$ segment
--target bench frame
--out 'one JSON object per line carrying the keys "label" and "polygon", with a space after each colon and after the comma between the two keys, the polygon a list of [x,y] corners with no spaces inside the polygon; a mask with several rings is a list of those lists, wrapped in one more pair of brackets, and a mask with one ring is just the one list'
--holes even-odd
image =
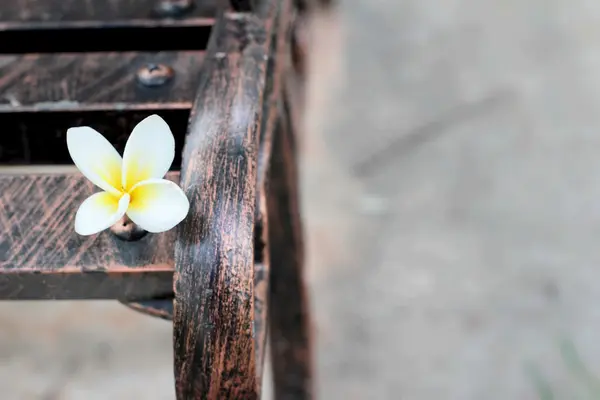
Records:
{"label": "bench frame", "polygon": [[125,242],[113,237],[115,232],[103,232],[94,239],[76,238],[69,215],[74,215],[76,204],[93,190],[78,174],[3,175],[0,179],[0,192],[40,194],[50,199],[49,188],[56,189],[58,199],[67,188],[77,194],[65,204],[64,226],[58,226],[60,252],[34,246],[18,252],[14,249],[20,237],[17,229],[24,211],[16,204],[16,197],[3,196],[1,204],[7,217],[0,224],[4,232],[0,238],[0,250],[7,253],[0,263],[0,299],[116,299],[141,312],[173,321],[176,389],[177,399],[259,399],[268,337],[270,341],[276,399],[302,399],[311,397],[310,320],[304,281],[302,234],[297,193],[296,130],[292,115],[296,106],[289,95],[288,75],[298,73],[298,51],[293,36],[298,5],[291,0],[221,0],[203,62],[183,148],[180,173],[170,173],[169,179],[178,181],[190,200],[190,214],[177,228],[164,234],[146,236],[135,242]]}

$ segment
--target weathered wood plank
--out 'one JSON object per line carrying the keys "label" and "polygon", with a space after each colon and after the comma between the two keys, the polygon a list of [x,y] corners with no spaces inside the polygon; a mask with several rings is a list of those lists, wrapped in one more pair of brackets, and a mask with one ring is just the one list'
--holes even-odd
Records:
{"label": "weathered wood plank", "polygon": [[[15,0],[3,2],[0,12],[0,31],[42,28],[57,28],[61,29],[79,27],[152,26],[179,25],[212,25],[214,16],[216,0],[194,0],[192,9],[177,16],[181,18],[168,18],[169,14],[160,12],[160,5],[161,1],[151,0],[120,0],[86,1],[34,0]],[[165,0],[161,3],[166,3],[170,0]]]}
{"label": "weathered wood plank", "polygon": [[182,163],[181,183],[191,202],[190,216],[180,225],[175,251],[175,270],[174,342],[175,358],[176,392],[179,399],[230,398],[256,399],[261,395],[256,373],[256,349],[252,327],[254,316],[254,228],[257,174],[257,158],[267,62],[271,53],[271,34],[281,1],[270,1],[273,6],[262,20],[254,15],[225,14],[215,27],[207,55],[197,99],[192,112]]}
{"label": "weathered wood plank", "polygon": [[[130,110],[177,109],[190,109],[200,77],[200,70],[204,56],[203,51],[182,51],[176,52],[142,53],[131,52],[115,53],[44,54],[12,55],[0,55],[0,113],[12,112],[55,111]],[[137,74],[140,69],[152,64],[168,66],[173,69],[173,77],[169,82],[157,87],[145,87],[137,81]]]}
{"label": "weathered wood plank", "polygon": [[[143,299],[172,295],[173,255],[174,230],[159,234],[149,234],[137,242],[123,242],[107,231],[88,237],[78,236],[73,229],[74,217],[79,204],[87,197],[97,191],[87,179],[77,174],[42,175],[0,175],[0,299],[59,299],[98,298]],[[169,173],[169,179],[178,180],[178,173]]]}

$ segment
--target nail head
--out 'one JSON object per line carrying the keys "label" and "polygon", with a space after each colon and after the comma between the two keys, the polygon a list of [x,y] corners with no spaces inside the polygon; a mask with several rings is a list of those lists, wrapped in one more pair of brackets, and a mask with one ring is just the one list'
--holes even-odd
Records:
{"label": "nail head", "polygon": [[189,12],[193,9],[193,0],[163,0],[158,3],[154,9],[154,11],[157,15],[157,16],[166,18],[173,17],[179,17]]}
{"label": "nail head", "polygon": [[125,241],[135,241],[139,240],[147,234],[147,231],[146,231],[134,223],[126,216],[123,216],[117,223],[110,227],[111,233],[118,238]]}
{"label": "nail head", "polygon": [[147,64],[138,70],[137,74],[137,78],[140,83],[145,86],[150,87],[155,87],[163,85],[172,79],[174,75],[174,70],[169,66],[162,64]]}

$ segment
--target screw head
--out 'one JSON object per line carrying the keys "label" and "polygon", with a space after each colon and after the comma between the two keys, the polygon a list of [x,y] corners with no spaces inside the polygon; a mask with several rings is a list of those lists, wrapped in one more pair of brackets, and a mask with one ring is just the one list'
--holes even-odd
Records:
{"label": "screw head", "polygon": [[123,216],[117,223],[110,227],[111,233],[118,238],[125,241],[135,241],[139,240],[144,237],[148,233],[146,231],[131,221],[127,216]]}
{"label": "screw head", "polygon": [[172,79],[174,75],[174,70],[170,67],[166,65],[162,64],[148,64],[138,70],[137,75],[137,80],[143,85],[149,87],[155,87],[163,85]]}
{"label": "screw head", "polygon": [[154,9],[154,13],[159,17],[168,18],[173,18],[180,17],[189,12],[193,9],[193,4],[194,4],[192,0],[164,0],[158,2]]}

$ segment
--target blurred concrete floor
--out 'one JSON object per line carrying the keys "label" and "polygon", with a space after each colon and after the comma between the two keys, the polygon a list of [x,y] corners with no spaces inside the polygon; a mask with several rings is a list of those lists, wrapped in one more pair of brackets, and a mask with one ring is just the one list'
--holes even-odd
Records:
{"label": "blurred concrete floor", "polygon": [[[323,101],[308,113],[310,145],[305,155],[303,196],[308,236],[309,275],[318,335],[317,349],[319,393],[321,399],[484,400],[541,399],[545,379],[557,400],[598,399],[600,385],[573,374],[574,362],[561,356],[561,342],[566,339],[574,345],[592,376],[600,377],[600,124],[600,2],[585,0],[340,0],[342,34],[347,35],[338,66],[319,68],[310,102]],[[317,95],[331,87],[330,79],[342,81],[325,101]],[[320,53],[323,59],[336,52],[331,48]]]}
{"label": "blurred concrete floor", "polygon": [[[33,302],[0,302],[0,399],[7,400],[129,400],[135,399],[160,400],[171,400],[175,399],[174,390],[172,340],[172,326],[170,322],[145,316],[112,301],[75,302],[71,301]],[[266,383],[265,390],[266,399],[270,398],[271,388]],[[267,369],[265,379],[270,383],[270,370]]]}
{"label": "blurred concrete floor", "polygon": [[[318,373],[326,382],[323,399],[494,400],[538,398],[528,367],[533,366],[552,383],[557,399],[575,399],[580,388],[561,362],[558,344],[561,337],[570,337],[595,375],[600,375],[600,251],[600,7],[600,3],[587,0],[368,0],[341,1],[343,29],[348,39],[341,63],[348,82],[327,111],[323,139],[348,180],[327,181],[318,159],[304,165],[304,203],[308,232],[323,243],[312,243],[310,276],[320,338]],[[10,400],[173,399],[171,327],[167,322],[144,317],[115,303],[93,302],[0,303],[0,398]],[[331,270],[323,260],[330,260],[332,247],[322,234],[333,225],[353,232],[338,245],[355,251],[354,268]],[[346,210],[361,220],[342,227]]]}
{"label": "blurred concrete floor", "polygon": [[141,315],[115,302],[93,301],[85,302],[57,301],[53,302],[0,302],[0,387],[2,391],[0,398],[8,400],[85,400],[130,399],[167,400],[174,399],[174,383],[172,366],[171,323]]}

